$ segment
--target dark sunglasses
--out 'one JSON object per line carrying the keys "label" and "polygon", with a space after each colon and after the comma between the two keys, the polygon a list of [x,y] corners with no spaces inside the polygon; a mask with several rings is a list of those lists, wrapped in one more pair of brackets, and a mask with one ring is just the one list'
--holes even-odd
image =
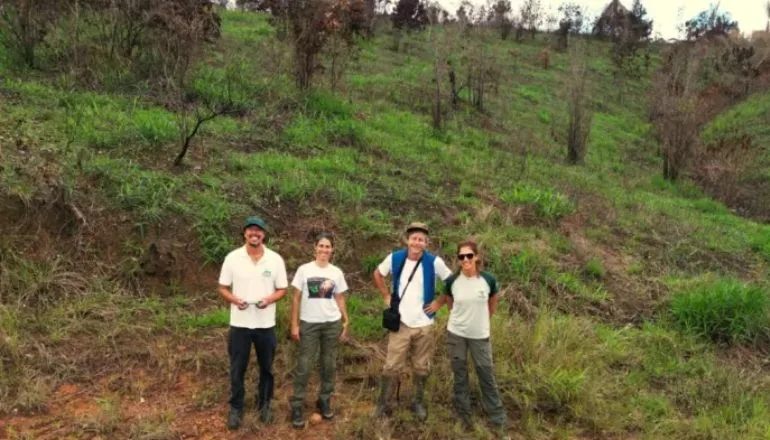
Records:
{"label": "dark sunglasses", "polygon": [[458,254],[458,260],[462,260],[461,261],[465,259],[469,260],[473,259],[474,255],[473,253],[470,253],[466,254]]}

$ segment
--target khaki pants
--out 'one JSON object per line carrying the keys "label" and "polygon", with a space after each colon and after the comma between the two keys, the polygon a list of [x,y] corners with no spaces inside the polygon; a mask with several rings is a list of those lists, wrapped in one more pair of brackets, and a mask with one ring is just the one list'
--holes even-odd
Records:
{"label": "khaki pants", "polygon": [[389,332],[386,361],[383,370],[385,376],[397,376],[405,366],[411,350],[411,360],[413,372],[416,376],[428,376],[430,360],[435,346],[435,336],[433,330],[433,325],[413,328],[407,326],[402,322],[398,332]]}

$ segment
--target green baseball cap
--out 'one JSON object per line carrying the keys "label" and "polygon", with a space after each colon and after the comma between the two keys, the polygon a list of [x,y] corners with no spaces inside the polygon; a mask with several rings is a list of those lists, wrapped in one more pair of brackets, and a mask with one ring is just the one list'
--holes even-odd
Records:
{"label": "green baseball cap", "polygon": [[256,226],[263,230],[263,231],[267,232],[267,226],[265,222],[261,217],[253,216],[248,216],[245,220],[243,227],[244,230],[251,226]]}

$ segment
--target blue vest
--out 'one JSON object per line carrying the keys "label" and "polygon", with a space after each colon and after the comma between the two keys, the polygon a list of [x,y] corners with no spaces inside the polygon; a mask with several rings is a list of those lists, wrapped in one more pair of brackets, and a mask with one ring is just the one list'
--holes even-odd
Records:
{"label": "blue vest", "polygon": [[[434,262],[436,257],[427,251],[423,251],[420,265],[423,272],[423,305],[426,306],[434,300],[435,292],[435,271]],[[392,281],[393,285],[392,298],[392,304],[400,300],[398,295],[400,291],[400,277],[406,261],[408,249],[402,249],[392,253]],[[432,319],[436,313],[425,314]]]}

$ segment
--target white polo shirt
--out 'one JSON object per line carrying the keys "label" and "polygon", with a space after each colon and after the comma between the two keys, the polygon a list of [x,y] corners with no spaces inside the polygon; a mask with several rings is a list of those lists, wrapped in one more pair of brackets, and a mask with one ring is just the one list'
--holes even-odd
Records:
{"label": "white polo shirt", "polygon": [[[414,328],[427,326],[433,324],[434,320],[425,313],[423,307],[424,282],[428,282],[435,283],[435,280],[424,280],[422,267],[417,269],[411,282],[406,289],[406,291],[403,290],[407,283],[409,277],[418,261],[406,258],[400,277],[400,288],[402,292],[397,292],[402,299],[399,304],[399,312],[401,316],[401,320],[406,326]],[[434,271],[437,277],[445,281],[452,273],[442,258],[436,256],[434,262]],[[392,272],[392,252],[381,262],[378,268],[381,275],[386,276]],[[436,297],[438,297],[439,292],[436,292]]]}
{"label": "white polo shirt", "polygon": [[[264,253],[258,261],[254,262],[248,254],[245,245],[230,252],[226,257],[222,266],[219,279],[219,285],[230,286],[234,295],[250,303],[255,303],[275,292],[275,290],[288,287],[287,277],[284,260],[280,255],[263,245]],[[245,310],[241,310],[235,305],[231,303],[230,312],[230,326],[253,329],[258,328],[270,328],[276,326],[276,306],[274,302],[264,309],[259,309],[254,305],[250,304]]]}

